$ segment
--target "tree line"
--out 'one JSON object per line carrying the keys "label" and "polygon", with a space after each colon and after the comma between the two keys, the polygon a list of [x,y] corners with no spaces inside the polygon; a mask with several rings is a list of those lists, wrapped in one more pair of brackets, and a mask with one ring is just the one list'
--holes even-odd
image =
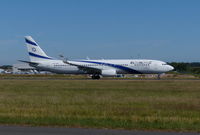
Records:
{"label": "tree line", "polygon": [[200,74],[200,62],[184,63],[186,62],[173,62],[169,63],[171,65],[176,69],[174,70],[180,73],[189,73],[196,74]]}

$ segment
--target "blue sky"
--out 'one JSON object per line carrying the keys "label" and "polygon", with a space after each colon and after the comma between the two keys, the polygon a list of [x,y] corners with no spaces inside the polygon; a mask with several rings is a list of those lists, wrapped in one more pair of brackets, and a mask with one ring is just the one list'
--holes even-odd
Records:
{"label": "blue sky", "polygon": [[31,35],[49,56],[56,57],[60,54],[62,54],[70,59],[77,59],[89,57],[92,59],[125,58],[139,58],[156,59],[166,61],[177,61],[190,62],[194,61],[199,62],[200,60],[200,0],[0,0],[0,7],[0,64],[0,65],[17,63],[17,60],[22,59],[28,60],[27,50],[24,41],[24,36]]}

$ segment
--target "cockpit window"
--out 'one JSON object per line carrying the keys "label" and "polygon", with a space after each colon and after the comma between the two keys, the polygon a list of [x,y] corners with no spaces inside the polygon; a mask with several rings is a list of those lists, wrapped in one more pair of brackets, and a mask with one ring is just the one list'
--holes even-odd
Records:
{"label": "cockpit window", "polygon": [[167,63],[163,63],[162,65],[169,65]]}

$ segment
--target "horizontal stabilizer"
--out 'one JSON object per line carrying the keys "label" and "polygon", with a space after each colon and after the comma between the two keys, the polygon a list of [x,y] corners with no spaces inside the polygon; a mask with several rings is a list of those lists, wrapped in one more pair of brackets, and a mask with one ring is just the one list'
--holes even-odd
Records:
{"label": "horizontal stabilizer", "polygon": [[33,67],[38,65],[39,63],[27,61],[21,60],[17,60],[24,63],[28,63],[30,66],[34,66]]}

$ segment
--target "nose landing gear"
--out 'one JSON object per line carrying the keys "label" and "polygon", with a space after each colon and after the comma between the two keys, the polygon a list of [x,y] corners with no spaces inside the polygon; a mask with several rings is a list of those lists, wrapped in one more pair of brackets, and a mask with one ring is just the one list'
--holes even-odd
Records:
{"label": "nose landing gear", "polygon": [[160,80],[161,78],[161,74],[158,74],[157,79]]}

